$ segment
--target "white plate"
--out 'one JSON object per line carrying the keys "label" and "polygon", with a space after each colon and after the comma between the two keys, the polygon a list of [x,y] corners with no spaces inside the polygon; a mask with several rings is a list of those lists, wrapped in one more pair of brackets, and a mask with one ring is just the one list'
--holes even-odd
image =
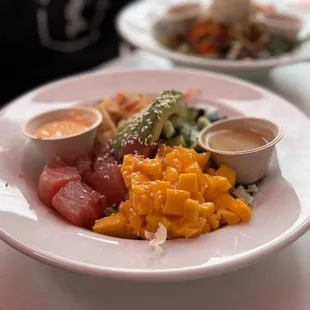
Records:
{"label": "white plate", "polygon": [[[141,0],[130,4],[121,11],[117,19],[116,25],[119,32],[124,39],[133,45],[144,50],[170,60],[175,64],[184,67],[191,67],[209,70],[236,76],[250,80],[260,80],[267,77],[270,70],[278,66],[286,65],[310,60],[310,42],[304,44],[292,53],[284,56],[271,58],[266,60],[257,60],[249,62],[243,61],[218,60],[196,56],[185,55],[174,51],[164,47],[154,38],[153,27],[166,9],[170,4],[181,2],[197,2],[197,0],[147,0]],[[294,13],[290,7],[290,12],[299,16],[305,23],[305,29],[310,29],[309,21],[310,19],[310,12],[305,11],[303,14],[297,9]],[[273,3],[283,12],[288,11],[287,1],[259,1],[255,1],[259,3]],[[204,0],[204,3],[210,3],[210,0]]]}
{"label": "white plate", "polygon": [[[268,92],[250,84],[224,76],[193,71],[161,70],[133,70],[135,71],[111,72],[83,75],[63,80],[40,88],[14,101],[1,111],[0,118],[0,208],[0,237],[14,248],[42,262],[74,271],[100,276],[149,281],[162,281],[191,279],[210,276],[234,270],[252,264],[265,256],[290,244],[310,228],[310,192],[309,188],[310,170],[310,141],[307,135],[310,130],[310,121],[300,111],[286,101]],[[166,89],[186,90],[193,87],[202,88],[201,102],[213,103],[222,114],[231,115],[242,114],[270,119],[283,127],[285,132],[284,137],[277,148],[277,153],[273,159],[269,174],[260,186],[260,190],[253,208],[253,220],[248,224],[228,227],[192,240],[167,241],[164,246],[165,254],[160,257],[156,257],[145,241],[126,240],[103,236],[71,225],[39,201],[36,193],[38,177],[43,166],[42,161],[29,142],[22,134],[19,126],[34,114],[58,107],[71,106],[81,99],[86,101],[103,96],[114,95],[117,91],[142,92],[157,94]]]}

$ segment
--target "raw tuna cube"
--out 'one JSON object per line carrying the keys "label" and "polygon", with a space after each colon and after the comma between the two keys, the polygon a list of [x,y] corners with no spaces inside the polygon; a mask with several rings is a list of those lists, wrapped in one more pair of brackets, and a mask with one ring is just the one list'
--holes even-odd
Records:
{"label": "raw tuna cube", "polygon": [[57,212],[70,222],[75,225],[80,226],[86,228],[90,228],[94,225],[95,221],[103,217],[104,215],[104,210],[107,204],[106,198],[85,184],[79,181],[71,181],[61,188],[56,195],[52,198],[52,203]]}
{"label": "raw tuna cube", "polygon": [[101,167],[97,167],[93,173],[87,175],[85,179],[95,190],[104,195],[107,199],[109,205],[115,204],[119,204],[121,202],[126,200],[128,191],[125,185],[119,166],[112,163],[105,162],[105,165],[103,165],[103,162]]}
{"label": "raw tuna cube", "polygon": [[43,203],[47,206],[52,206],[52,199],[55,194],[66,184],[71,181],[80,181],[81,177],[78,172],[78,170],[74,167],[66,167],[64,163],[50,162],[46,166],[41,174],[39,179],[38,192],[39,197]]}
{"label": "raw tuna cube", "polygon": [[135,140],[132,144],[128,143],[121,149],[119,157],[122,158],[127,154],[134,154],[141,155],[147,158],[154,158],[156,154],[158,148],[158,144],[153,144],[149,146],[147,146],[143,145],[136,141]]}
{"label": "raw tuna cube", "polygon": [[101,157],[100,156],[96,158],[94,164],[94,169],[95,173],[97,171],[104,170],[109,167],[112,166],[116,166],[118,165],[118,161],[113,157],[105,157],[107,158]]}
{"label": "raw tuna cube", "polygon": [[111,140],[107,140],[102,144],[98,142],[96,144],[94,147],[94,154],[95,156],[108,157],[113,156],[112,151],[112,142]]}
{"label": "raw tuna cube", "polygon": [[75,165],[75,166],[82,177],[86,174],[90,172],[92,172],[92,159],[90,155],[86,155],[76,160]]}

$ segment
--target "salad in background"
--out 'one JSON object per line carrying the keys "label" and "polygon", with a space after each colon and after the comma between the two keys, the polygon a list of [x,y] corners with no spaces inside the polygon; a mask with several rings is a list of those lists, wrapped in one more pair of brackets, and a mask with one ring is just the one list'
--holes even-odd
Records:
{"label": "salad in background", "polygon": [[[262,22],[262,16],[267,17],[271,17],[278,22],[279,17],[279,13],[275,7],[271,5],[262,6],[257,4],[251,4],[249,12],[236,22],[232,22],[224,19],[231,15],[230,12],[224,12],[225,8],[225,4],[223,0],[214,0],[214,4],[223,1],[222,5],[217,7],[216,14],[223,13],[222,16],[216,16],[211,10],[205,11],[200,5],[198,12],[197,7],[191,16],[187,15],[191,7],[193,11],[193,4],[184,4],[179,6],[177,11],[175,7],[171,7],[166,13],[167,21],[164,17],[155,27],[155,36],[161,44],[170,49],[174,50],[183,54],[201,56],[216,59],[239,60],[252,60],[267,59],[271,57],[276,57],[291,52],[301,44],[301,40],[293,33],[288,36],[286,31],[271,31],[273,29]],[[293,22],[295,16],[286,16],[287,21]],[[298,26],[300,22],[296,17],[295,24]],[[180,17],[176,24],[176,13]],[[291,33],[293,27],[288,27]],[[243,3],[250,2],[241,0]],[[227,10],[232,9],[227,6]]]}

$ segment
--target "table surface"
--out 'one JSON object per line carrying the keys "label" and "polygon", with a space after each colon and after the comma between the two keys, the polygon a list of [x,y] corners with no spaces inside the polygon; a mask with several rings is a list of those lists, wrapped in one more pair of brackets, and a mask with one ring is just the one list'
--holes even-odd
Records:
{"label": "table surface", "polygon": [[[292,245],[281,251],[271,255],[253,266],[231,273],[217,277],[188,282],[164,284],[150,284],[126,282],[85,276],[71,273],[48,266],[25,256],[0,241],[0,310],[57,310],[88,310],[105,309],[109,310],[128,309],[146,309],[150,310],[167,309],[187,310],[191,308],[197,310],[211,308],[220,310],[224,309],[235,310],[310,310],[310,231]],[[310,94],[308,90],[310,77],[310,64],[299,64],[292,66],[278,68],[271,73],[270,78],[262,83],[266,87],[290,100],[310,117]],[[143,52],[139,51],[106,64],[98,69],[111,70],[129,68],[168,68],[172,66],[170,62]]]}

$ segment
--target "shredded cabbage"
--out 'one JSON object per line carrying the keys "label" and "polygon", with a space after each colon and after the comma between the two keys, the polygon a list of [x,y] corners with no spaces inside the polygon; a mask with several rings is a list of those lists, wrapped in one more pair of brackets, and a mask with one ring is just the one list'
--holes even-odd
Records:
{"label": "shredded cabbage", "polygon": [[257,193],[258,192],[258,188],[254,183],[253,185],[249,185],[247,189],[246,189],[242,186],[240,186],[233,191],[233,193],[236,197],[240,198],[244,198],[251,206],[252,202],[253,204],[254,198],[251,194]]}
{"label": "shredded cabbage", "polygon": [[161,246],[163,244],[164,244],[167,238],[167,230],[165,226],[161,223],[159,223],[159,227],[155,233],[149,232],[150,231],[145,231],[145,235],[146,239],[150,240],[149,245],[150,246],[154,247],[155,253],[159,255],[161,255],[165,252],[164,251]]}

